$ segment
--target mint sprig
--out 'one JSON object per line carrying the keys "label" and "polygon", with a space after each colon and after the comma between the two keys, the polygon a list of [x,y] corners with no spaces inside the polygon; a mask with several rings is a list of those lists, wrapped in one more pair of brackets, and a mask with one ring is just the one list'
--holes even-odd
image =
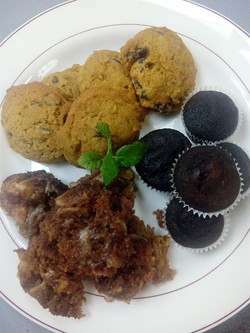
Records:
{"label": "mint sprig", "polygon": [[113,152],[112,141],[110,131],[108,124],[104,122],[97,122],[96,126],[97,130],[101,135],[107,139],[108,146],[106,155],[101,159],[96,152],[90,151],[83,153],[79,158],[77,162],[82,167],[89,170],[101,169],[102,176],[105,187],[106,187],[117,177],[119,173],[119,169],[123,167],[130,167],[140,162],[144,155],[146,150],[146,145],[144,142],[136,141],[131,144],[125,145],[119,148],[113,156]]}
{"label": "mint sprig", "polygon": [[140,161],[144,155],[146,150],[146,144],[143,142],[139,141],[135,141],[131,144],[125,145],[119,148],[116,153],[114,157],[118,163],[120,167],[129,167],[135,165],[140,162]]}
{"label": "mint sprig", "polygon": [[91,170],[99,169],[101,166],[101,162],[100,158],[96,152],[89,151],[81,155],[78,160],[78,164],[86,169]]}

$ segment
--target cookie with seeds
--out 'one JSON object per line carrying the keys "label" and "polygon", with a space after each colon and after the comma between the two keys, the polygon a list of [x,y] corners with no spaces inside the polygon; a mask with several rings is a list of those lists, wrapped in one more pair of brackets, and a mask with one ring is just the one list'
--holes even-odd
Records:
{"label": "cookie with seeds", "polygon": [[71,105],[70,97],[64,93],[61,89],[53,86],[48,86],[41,82],[31,82],[31,83],[14,86],[8,89],[6,97],[3,105],[2,114],[2,124],[10,147],[26,158],[40,162],[52,163],[64,160],[61,148],[59,148],[56,138],[58,130],[64,123]]}
{"label": "cookie with seeds", "polygon": [[78,85],[77,79],[81,66],[77,64],[76,64],[71,67],[61,71],[54,72],[45,77],[42,81],[45,84],[49,86],[54,86],[59,88],[65,93],[72,98],[72,100],[76,99],[79,96],[80,92]]}
{"label": "cookie with seeds", "polygon": [[109,125],[113,144],[114,151],[125,144],[131,143],[138,139],[143,120],[146,114],[144,108],[141,107],[139,103],[136,104],[127,97],[121,94],[119,90],[106,87],[92,87],[83,92],[73,103],[65,123],[58,133],[58,138],[65,157],[68,162],[79,167],[77,161],[81,154],[88,151],[94,151],[101,157],[105,156],[107,149],[107,140],[96,131],[96,122],[105,122]]}
{"label": "cookie with seeds", "polygon": [[143,30],[127,41],[120,51],[120,58],[122,62],[128,70],[141,105],[147,108],[164,113],[179,111],[186,97],[195,87],[196,69],[193,57],[191,53],[185,45],[182,39],[173,31],[164,27],[151,27]]}
{"label": "cookie with seeds", "polygon": [[87,59],[81,68],[78,77],[78,83],[80,91],[82,92],[89,88],[94,87],[105,87],[119,89],[121,94],[129,97],[133,101],[137,102],[134,88],[128,72],[119,59],[119,52],[111,50],[99,50],[93,52]]}

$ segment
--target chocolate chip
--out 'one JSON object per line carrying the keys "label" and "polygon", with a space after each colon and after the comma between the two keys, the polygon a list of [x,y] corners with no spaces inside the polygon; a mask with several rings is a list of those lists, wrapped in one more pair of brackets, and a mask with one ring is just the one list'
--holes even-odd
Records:
{"label": "chocolate chip", "polygon": [[63,125],[66,121],[68,116],[68,114],[65,114],[63,117]]}
{"label": "chocolate chip", "polygon": [[138,63],[144,63],[145,59],[146,58],[142,57],[138,60]]}
{"label": "chocolate chip", "polygon": [[112,57],[112,60],[120,64],[121,66],[121,63],[119,59],[115,57]]}
{"label": "chocolate chip", "polygon": [[142,86],[138,79],[134,79],[136,80],[133,80],[133,85],[134,83],[135,88],[142,88]]}
{"label": "chocolate chip", "polygon": [[133,50],[129,51],[126,55],[127,58],[131,58],[130,57],[134,59],[135,61],[140,59],[141,58],[145,58],[147,56],[148,50],[147,48],[143,47],[138,47]]}
{"label": "chocolate chip", "polygon": [[33,106],[39,106],[42,104],[40,102],[36,100],[33,100],[29,103]]}
{"label": "chocolate chip", "polygon": [[145,91],[143,90],[140,96],[140,98],[145,100],[149,100],[149,99]]}
{"label": "chocolate chip", "polygon": [[149,62],[145,64],[145,67],[149,69],[152,69],[154,65],[154,64],[155,63]]}
{"label": "chocolate chip", "polygon": [[157,33],[161,35],[165,35],[165,33],[164,32],[160,30],[156,30]]}
{"label": "chocolate chip", "polygon": [[59,82],[59,80],[58,76],[53,76],[52,81],[53,84],[55,84]]}
{"label": "chocolate chip", "polygon": [[168,113],[169,111],[169,107],[168,109],[167,105],[161,104],[155,104],[153,110],[154,111],[162,113]]}

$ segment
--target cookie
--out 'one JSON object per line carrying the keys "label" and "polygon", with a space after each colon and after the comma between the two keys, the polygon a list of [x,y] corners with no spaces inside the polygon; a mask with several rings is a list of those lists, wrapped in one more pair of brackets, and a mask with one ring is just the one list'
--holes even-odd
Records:
{"label": "cookie", "polygon": [[80,92],[79,89],[77,81],[78,74],[80,70],[81,66],[77,64],[78,65],[73,65],[73,66],[62,71],[59,71],[52,73],[43,79],[42,82],[47,85],[51,86],[51,85],[59,88],[65,93],[73,99],[77,98]]}
{"label": "cookie", "polygon": [[114,151],[123,145],[134,141],[138,138],[145,114],[144,109],[138,104],[131,103],[130,99],[120,94],[119,90],[113,89],[106,87],[96,87],[85,90],[73,103],[65,123],[58,133],[58,140],[61,144],[65,158],[71,164],[78,166],[77,161],[81,154],[87,151],[95,151],[100,157],[104,156],[107,150],[107,140],[97,133],[96,128],[96,123],[101,121],[107,123],[110,128]]}
{"label": "cookie", "polygon": [[63,160],[62,150],[58,146],[56,139],[56,133],[63,124],[71,105],[68,96],[61,91],[58,87],[48,86],[40,82],[32,82],[32,83],[15,86],[9,88],[3,105],[2,114],[2,123],[9,145],[16,151],[26,158],[40,162],[45,162],[49,163],[56,162]]}
{"label": "cookie", "polygon": [[160,112],[167,113],[180,110],[181,107],[186,97],[195,87],[196,69],[192,55],[180,37],[175,32],[164,27],[152,27],[141,31],[125,43],[120,50],[120,58],[122,62],[128,70],[138,97],[142,106]]}
{"label": "cookie", "polygon": [[92,53],[87,59],[81,68],[78,77],[78,83],[80,91],[82,92],[91,87],[106,87],[119,89],[121,94],[127,96],[133,100],[136,100],[136,96],[134,88],[128,72],[119,59],[119,54],[117,51],[107,50],[99,50]]}

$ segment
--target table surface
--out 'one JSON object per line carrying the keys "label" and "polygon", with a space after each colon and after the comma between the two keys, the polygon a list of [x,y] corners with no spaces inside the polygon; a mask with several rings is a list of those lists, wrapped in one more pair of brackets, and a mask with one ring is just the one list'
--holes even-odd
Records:
{"label": "table surface", "polygon": [[[41,12],[53,6],[65,2],[61,0],[0,0],[0,42],[4,39],[17,28],[31,18]],[[198,0],[193,2],[203,5],[220,13],[227,17],[250,34],[250,22],[249,18],[250,8],[250,0]],[[23,316],[11,307],[4,301],[0,298],[0,333],[49,333],[49,331],[39,326]],[[207,333],[250,333],[250,304],[229,319],[212,329],[207,331]]]}

